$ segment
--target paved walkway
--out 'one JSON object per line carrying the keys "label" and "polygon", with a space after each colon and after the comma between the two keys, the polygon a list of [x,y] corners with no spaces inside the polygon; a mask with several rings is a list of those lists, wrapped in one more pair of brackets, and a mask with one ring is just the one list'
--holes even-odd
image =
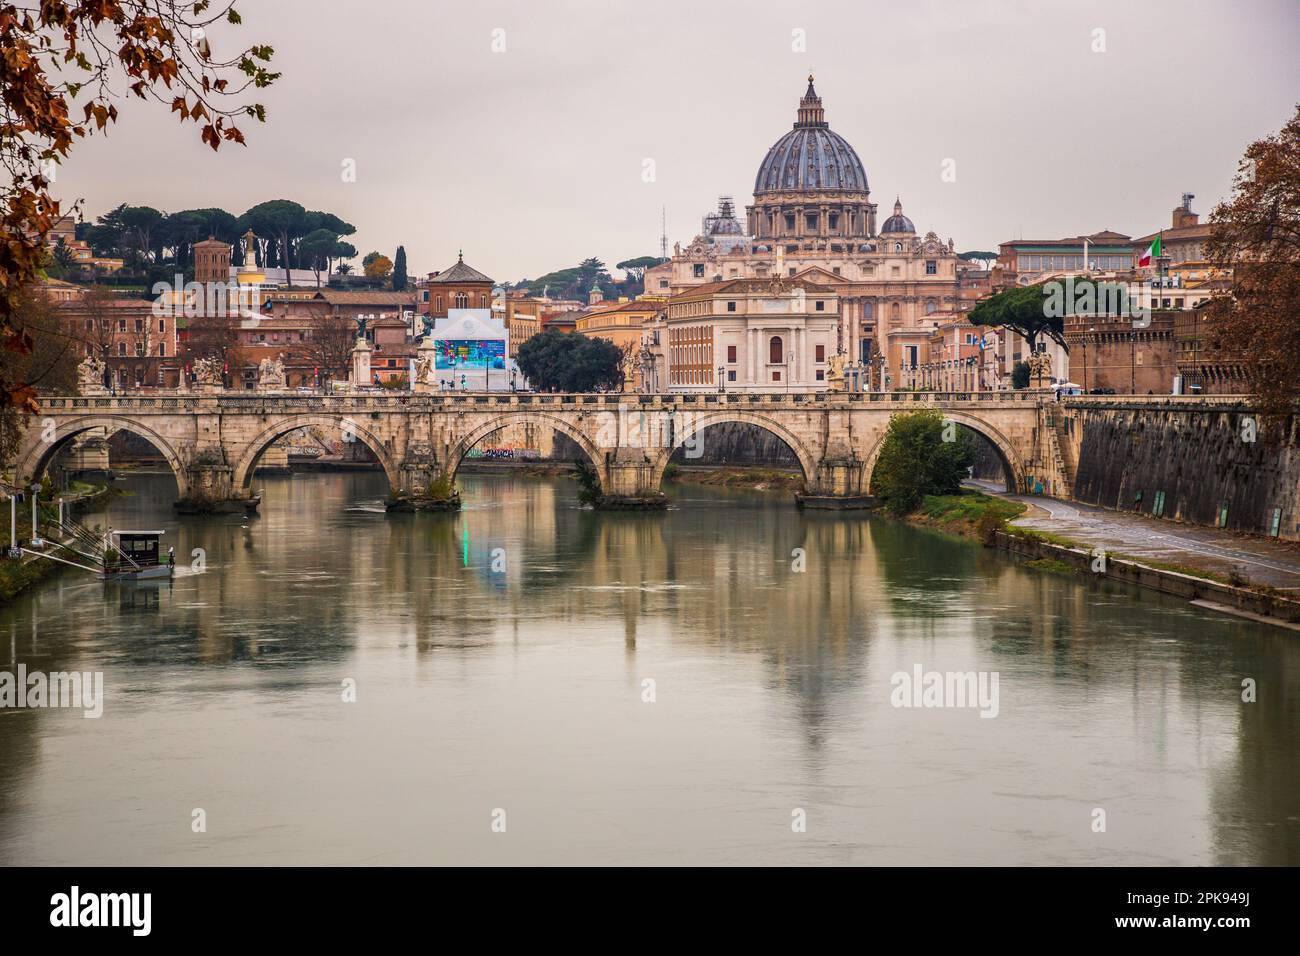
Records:
{"label": "paved walkway", "polygon": [[1211,528],[1181,524],[1128,512],[1120,512],[1080,503],[1042,497],[1004,493],[999,483],[973,480],[966,483],[986,492],[1027,504],[1027,512],[1014,521],[1016,525],[1061,535],[1083,544],[1139,559],[1178,564],[1225,574],[1235,573],[1254,583],[1271,586],[1300,596],[1300,544],[1244,535]]}

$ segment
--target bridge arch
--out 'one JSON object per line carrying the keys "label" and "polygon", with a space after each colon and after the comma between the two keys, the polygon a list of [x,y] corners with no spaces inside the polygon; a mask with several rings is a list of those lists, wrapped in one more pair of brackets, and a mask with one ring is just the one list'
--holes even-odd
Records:
{"label": "bridge arch", "polygon": [[373,452],[384,471],[391,490],[396,491],[401,488],[399,468],[391,452],[381,439],[355,419],[347,415],[303,414],[277,420],[248,442],[232,469],[232,487],[238,493],[249,491],[258,462],[268,447],[289,432],[308,427],[343,430],[352,434]]}
{"label": "bridge arch", "polygon": [[545,425],[571,438],[585,453],[597,474],[602,488],[608,487],[604,456],[601,450],[587,433],[576,425],[559,416],[531,410],[522,410],[503,413],[476,427],[453,445],[449,452],[445,466],[447,473],[454,478],[463,460],[474,447],[494,433],[512,425],[530,422]]}
{"label": "bridge arch", "polygon": [[806,481],[811,488],[816,483],[818,469],[817,458],[791,431],[771,417],[760,413],[739,409],[722,409],[711,412],[681,414],[681,425],[674,425],[672,442],[661,449],[657,457],[653,459],[653,488],[661,488],[663,475],[675,451],[685,445],[691,438],[712,426],[726,424],[747,424],[764,430],[775,436],[789,448],[798,461]]}
{"label": "bridge arch", "polygon": [[54,457],[73,440],[89,431],[103,428],[109,436],[120,431],[132,433],[148,441],[161,453],[171,469],[175,479],[179,498],[185,498],[188,492],[188,478],[185,465],[178,452],[168,440],[152,429],[130,418],[116,415],[93,415],[64,420],[56,419],[54,438],[51,442],[44,439],[45,430],[39,422],[33,422],[15,459],[14,476],[18,484],[27,485],[39,480]]}
{"label": "bridge arch", "polygon": [[[1002,461],[1009,491],[1019,494],[1024,488],[1024,466],[1010,439],[997,428],[978,417],[963,412],[940,409],[945,419],[961,424],[985,438],[995,449]],[[871,494],[875,468],[888,432],[882,432],[866,458],[863,478],[867,494]]]}

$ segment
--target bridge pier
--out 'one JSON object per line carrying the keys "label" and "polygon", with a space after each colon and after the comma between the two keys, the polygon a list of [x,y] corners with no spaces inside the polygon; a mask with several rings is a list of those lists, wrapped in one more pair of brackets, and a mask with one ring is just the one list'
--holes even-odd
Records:
{"label": "bridge pier", "polygon": [[655,466],[642,449],[625,447],[605,451],[601,493],[593,505],[600,510],[661,510],[667,507],[668,499],[659,486]]}
{"label": "bridge pier", "polygon": [[209,463],[205,461],[196,461],[185,468],[187,491],[173,504],[173,509],[179,514],[198,515],[241,513],[248,515],[255,514],[260,503],[260,496],[253,494],[237,494],[234,486],[231,467],[223,463]]}
{"label": "bridge pier", "polygon": [[870,508],[875,499],[859,490],[864,487],[864,463],[854,457],[824,458],[818,465],[816,473],[805,492],[796,495],[796,503],[803,508],[825,510],[844,510]]}

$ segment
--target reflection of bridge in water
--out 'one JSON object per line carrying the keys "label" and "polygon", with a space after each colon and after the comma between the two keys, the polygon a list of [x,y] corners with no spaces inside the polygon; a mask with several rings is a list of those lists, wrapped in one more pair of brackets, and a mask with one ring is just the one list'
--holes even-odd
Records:
{"label": "reflection of bridge in water", "polygon": [[286,434],[304,428],[336,429],[373,451],[394,493],[417,492],[442,473],[453,476],[470,450],[511,424],[545,427],[568,436],[591,462],[605,496],[615,502],[658,495],[664,470],[675,451],[705,440],[710,426],[734,422],[763,429],[787,445],[802,469],[810,503],[832,506],[864,503],[871,492],[871,474],[892,414],[930,408],[985,438],[1001,460],[1009,489],[1068,494],[1069,482],[1051,413],[1055,404],[1034,392],[753,394],[731,393],[688,395],[586,394],[324,395],[162,392],[148,397],[55,397],[44,400],[41,420],[29,431],[16,458],[15,479],[26,483],[40,476],[60,450],[90,430],[127,431],[152,442],[175,474],[180,499],[237,501],[251,497],[251,479],[267,449]]}

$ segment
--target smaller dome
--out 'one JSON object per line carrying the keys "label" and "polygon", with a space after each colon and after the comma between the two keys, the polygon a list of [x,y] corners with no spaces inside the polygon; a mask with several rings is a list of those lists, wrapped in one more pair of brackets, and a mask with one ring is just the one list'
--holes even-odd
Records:
{"label": "smaller dome", "polygon": [[901,201],[896,198],[893,215],[886,220],[881,229],[881,233],[904,233],[915,234],[915,228],[913,222],[902,213]]}

